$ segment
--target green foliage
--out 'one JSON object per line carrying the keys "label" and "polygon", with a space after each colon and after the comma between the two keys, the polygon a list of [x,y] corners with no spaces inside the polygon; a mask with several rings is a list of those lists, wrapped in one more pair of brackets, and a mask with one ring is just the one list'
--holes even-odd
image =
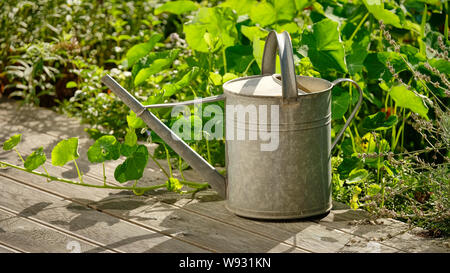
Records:
{"label": "green foliage", "polygon": [[21,134],[17,134],[10,137],[10,138],[3,143],[3,150],[7,151],[11,150],[18,145],[18,144],[21,140]]}
{"label": "green foliage", "polygon": [[77,159],[79,157],[78,148],[78,138],[74,137],[75,138],[71,138],[60,141],[53,149],[51,153],[52,164],[55,166],[62,166],[69,162],[70,161]]}
{"label": "green foliage", "polygon": [[31,153],[26,159],[24,163],[24,167],[28,170],[34,170],[45,163],[47,158],[46,157],[45,153],[43,151],[43,147],[40,147]]}
{"label": "green foliage", "polygon": [[104,162],[108,160],[116,160],[121,156],[120,149],[120,144],[114,136],[109,135],[105,135],[96,140],[94,144],[89,147],[87,154],[89,161],[93,163],[100,163]]}
{"label": "green foliage", "polygon": [[423,100],[413,92],[409,90],[403,85],[399,85],[391,88],[389,94],[395,102],[396,102],[397,106],[407,108],[416,113],[428,119],[427,115],[428,109],[424,104]]}
{"label": "green foliage", "polygon": [[141,178],[148,161],[149,154],[146,146],[142,145],[138,145],[135,151],[128,156],[126,160],[115,169],[114,176],[117,181],[122,183],[133,180],[137,180]]}
{"label": "green foliage", "polygon": [[170,1],[168,2],[167,2],[155,9],[155,15],[162,14],[160,13],[166,12],[176,14],[178,15],[192,11],[194,11],[198,9],[198,5],[194,2],[190,1]]}
{"label": "green foliage", "polygon": [[346,68],[344,47],[340,39],[338,23],[329,19],[325,19],[312,25],[312,31],[307,31],[303,33],[302,44],[307,46],[307,54],[314,66],[320,70],[325,70],[333,69],[340,72],[347,72],[347,66]]}

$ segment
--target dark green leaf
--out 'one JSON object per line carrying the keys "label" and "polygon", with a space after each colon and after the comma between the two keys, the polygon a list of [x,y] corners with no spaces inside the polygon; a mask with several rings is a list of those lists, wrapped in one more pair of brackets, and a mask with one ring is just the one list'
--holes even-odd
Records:
{"label": "dark green leaf", "polygon": [[117,166],[114,173],[114,177],[118,182],[123,183],[128,181],[140,179],[143,175],[144,170],[147,164],[149,155],[148,152],[147,147],[143,145],[139,145],[135,151],[121,164]]}
{"label": "dark green leaf", "polygon": [[397,122],[398,120],[396,115],[390,115],[390,116],[386,118],[386,113],[382,112],[378,112],[378,113],[371,115],[367,116],[363,121],[362,125],[365,129],[373,131],[381,130],[385,130],[390,128],[394,126]]}
{"label": "dark green leaf", "polygon": [[333,89],[332,96],[332,119],[335,120],[341,119],[344,116],[348,109],[350,100],[350,96],[348,92],[345,90],[341,88],[336,87]]}

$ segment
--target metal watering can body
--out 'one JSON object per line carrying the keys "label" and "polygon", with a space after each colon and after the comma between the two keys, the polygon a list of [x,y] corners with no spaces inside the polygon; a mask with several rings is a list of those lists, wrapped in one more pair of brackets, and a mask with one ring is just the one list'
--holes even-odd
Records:
{"label": "metal watering can body", "polygon": [[[198,171],[222,197],[227,197],[226,209],[240,216],[263,219],[283,219],[302,218],[325,213],[331,209],[331,151],[355,115],[362,102],[362,91],[356,83],[349,79],[341,79],[331,82],[319,78],[296,76],[294,67],[291,41],[288,32],[279,34],[272,30],[267,37],[262,61],[262,75],[234,79],[223,84],[224,95],[203,99],[202,102],[225,99],[226,111],[226,157],[227,179],[222,176],[173,132],[153,115],[147,108],[191,104],[195,101],[162,105],[144,106],[107,75],[101,80],[132,109],[157,134],[194,169]],[[335,141],[331,145],[331,92],[334,85],[344,81],[349,81],[355,85],[360,95],[358,102],[344,126],[336,136]],[[229,109],[274,109],[263,125],[249,118],[240,120],[238,110],[231,113]],[[247,139],[262,125],[267,132],[277,136],[277,146],[271,150],[260,149],[267,144],[267,139]],[[277,48],[279,52],[281,75],[274,74]],[[240,139],[229,135],[229,131],[235,134],[240,131],[247,137]]]}

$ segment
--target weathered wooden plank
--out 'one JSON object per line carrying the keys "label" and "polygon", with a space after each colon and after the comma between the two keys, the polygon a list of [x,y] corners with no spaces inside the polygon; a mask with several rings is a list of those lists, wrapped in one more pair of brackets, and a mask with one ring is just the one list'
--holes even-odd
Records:
{"label": "weathered wooden plank", "polygon": [[[398,252],[399,250],[381,244],[376,249],[372,248],[374,244],[366,240],[362,240],[356,236],[318,224],[310,219],[306,219],[282,221],[268,221],[249,219],[238,217],[225,208],[224,200],[217,202],[192,202],[184,205],[184,209],[194,211],[237,226],[244,229],[294,245],[313,252],[370,252],[374,251],[381,252]],[[358,244],[348,244],[357,240],[361,242]],[[177,202],[180,206],[186,200],[181,200]]]}
{"label": "weathered wooden plank", "polygon": [[84,238],[89,241],[95,241],[97,244],[109,249],[122,252],[205,252],[205,250],[180,241],[132,224],[117,218],[92,209],[78,203],[70,202],[19,183],[0,175],[0,207],[5,207],[16,212],[25,217],[45,222],[77,237]]}
{"label": "weathered wooden plank", "polygon": [[63,233],[57,231],[23,218],[16,214],[6,211],[0,207],[0,242],[15,246],[16,247],[27,252],[51,252],[56,253],[76,251],[77,252],[111,252],[106,249]]}

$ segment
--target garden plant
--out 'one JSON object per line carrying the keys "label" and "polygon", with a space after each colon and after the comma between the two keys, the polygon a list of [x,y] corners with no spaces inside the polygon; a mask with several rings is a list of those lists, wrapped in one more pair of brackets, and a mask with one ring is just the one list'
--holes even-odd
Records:
{"label": "garden plant", "polygon": [[[176,179],[172,173],[172,164],[182,171],[190,167],[99,81],[107,72],[144,104],[180,101],[222,94],[222,83],[235,78],[261,73],[261,62],[265,39],[270,30],[288,31],[292,38],[296,74],[327,79],[351,78],[362,87],[364,95],[363,104],[332,156],[333,173],[332,177],[333,199],[370,212],[375,217],[391,217],[425,228],[430,236],[448,236],[450,232],[449,169],[450,117],[449,107],[450,85],[448,78],[450,70],[448,31],[448,2],[440,0],[289,0],[161,1],[12,0],[0,2],[0,94],[28,104],[51,107],[58,112],[77,117],[91,126],[86,130],[95,141],[86,155],[92,164],[104,164],[108,160],[125,160],[115,169],[114,176],[118,182],[136,181],[132,187],[111,186],[105,182],[103,186],[83,183],[83,174],[78,170],[79,182],[52,176],[44,167],[46,157],[41,146],[24,158],[16,149],[22,135],[11,136],[3,145],[3,150],[15,150],[25,166],[19,166],[1,161],[3,167],[14,168],[45,177],[49,180],[83,186],[128,190],[140,195],[160,187],[183,193],[206,189],[208,184]],[[332,91],[332,136],[339,131],[358,98],[353,86],[344,84]],[[214,166],[225,166],[225,141],[205,139],[186,141]],[[158,159],[167,159],[169,167],[166,184],[143,188],[138,185],[149,158],[159,165]],[[52,149],[51,160],[53,165],[63,165],[78,158],[78,139],[72,138],[61,141]],[[176,120],[168,107],[150,110],[170,127]],[[159,144],[153,155],[138,140]],[[208,121],[211,117],[203,116],[201,121],[195,120],[194,115],[191,123]],[[191,107],[192,113],[203,110]],[[224,102],[213,102],[222,108]],[[182,191],[184,185],[193,190]]]}

